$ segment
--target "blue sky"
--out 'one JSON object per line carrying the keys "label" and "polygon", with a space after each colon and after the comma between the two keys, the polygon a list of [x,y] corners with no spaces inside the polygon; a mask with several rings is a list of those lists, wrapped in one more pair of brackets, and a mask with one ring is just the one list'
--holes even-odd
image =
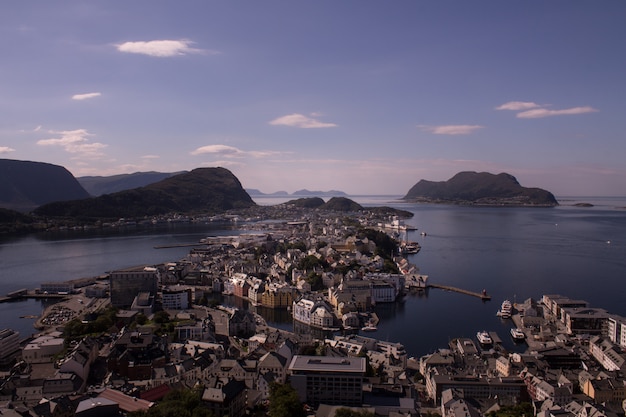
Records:
{"label": "blue sky", "polygon": [[572,0],[503,0],[291,1],[167,1],[139,0],[127,2],[29,1],[8,0],[0,6],[0,46],[3,56],[0,68],[0,158],[46,162],[64,166],[77,177],[149,171],[171,172],[218,165],[230,169],[246,188],[257,188],[264,192],[337,189],[352,194],[403,194],[420,179],[443,181],[461,171],[509,172],[524,186],[545,188],[559,195],[626,195],[626,53],[626,2],[619,0],[596,2]]}

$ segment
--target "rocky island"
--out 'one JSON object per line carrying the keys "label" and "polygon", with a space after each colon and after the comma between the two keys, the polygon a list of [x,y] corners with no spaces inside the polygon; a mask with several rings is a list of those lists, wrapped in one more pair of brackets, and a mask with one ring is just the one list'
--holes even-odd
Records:
{"label": "rocky island", "polygon": [[518,206],[541,207],[553,207],[559,205],[553,194],[540,188],[529,188],[521,186],[515,177],[507,173],[493,174],[485,172],[468,172],[459,173],[446,181],[437,182],[425,180],[419,180],[402,199],[408,201],[483,206]]}

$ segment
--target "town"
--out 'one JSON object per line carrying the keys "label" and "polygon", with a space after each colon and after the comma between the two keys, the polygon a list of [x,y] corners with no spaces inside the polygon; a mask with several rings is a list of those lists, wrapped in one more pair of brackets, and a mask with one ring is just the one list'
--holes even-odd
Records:
{"label": "town", "polygon": [[[419,244],[406,240],[406,227],[396,213],[377,211],[336,214],[284,205],[255,213],[256,221],[243,222],[238,235],[209,237],[191,245],[188,255],[182,260],[112,271],[102,276],[58,282],[44,282],[35,290],[19,290],[6,297],[60,297],[35,323],[40,333],[22,340],[14,329],[0,329],[0,411],[3,416],[77,416],[154,415],[173,398],[195,397],[193,415],[231,416],[257,415],[334,415],[393,416],[441,415],[447,417],[489,415],[523,410],[520,414],[592,417],[623,415],[626,385],[622,370],[626,369],[626,319],[561,295],[548,294],[519,303],[502,304],[501,319],[511,321],[511,336],[528,347],[524,353],[506,352],[497,334],[485,332],[475,339],[457,338],[422,358],[410,357],[402,344],[366,336],[378,326],[377,304],[399,302],[407,293],[423,291],[432,284],[404,255],[419,251]],[[254,310],[223,305],[219,300],[225,296],[266,309],[289,312],[294,321],[293,331],[272,327]],[[282,414],[271,407],[288,403],[292,414]],[[297,395],[295,405],[280,398],[284,393]]]}

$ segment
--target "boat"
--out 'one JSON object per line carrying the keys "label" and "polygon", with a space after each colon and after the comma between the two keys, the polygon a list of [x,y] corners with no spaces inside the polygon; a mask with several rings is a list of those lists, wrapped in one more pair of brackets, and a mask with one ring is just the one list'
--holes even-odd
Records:
{"label": "boat", "polygon": [[369,332],[376,331],[377,329],[377,327],[373,325],[367,325],[361,328],[361,330],[365,332]]}
{"label": "boat", "polygon": [[515,341],[521,341],[525,339],[525,335],[523,331],[519,328],[511,328],[510,332],[512,337]]}
{"label": "boat", "polygon": [[510,300],[504,300],[501,305],[501,308],[497,315],[504,319],[507,319],[511,317],[512,313],[512,304]]}
{"label": "boat", "polygon": [[494,342],[493,341],[491,337],[487,331],[479,331],[476,336],[481,345],[490,345]]}
{"label": "boat", "polygon": [[421,246],[416,242],[402,242],[399,248],[400,254],[415,254],[419,252],[421,250]]}

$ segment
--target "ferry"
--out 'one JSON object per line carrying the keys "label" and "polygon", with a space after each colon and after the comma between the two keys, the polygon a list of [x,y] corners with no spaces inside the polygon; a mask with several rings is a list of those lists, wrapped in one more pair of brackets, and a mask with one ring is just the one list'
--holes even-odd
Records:
{"label": "ferry", "polygon": [[512,312],[512,304],[510,300],[504,300],[501,305],[501,308],[497,315],[504,319],[506,319],[511,318]]}
{"label": "ferry", "polygon": [[494,342],[493,341],[491,337],[487,331],[479,331],[476,336],[481,345],[490,345]]}
{"label": "ferry", "polygon": [[519,328],[511,328],[510,332],[512,337],[515,341],[522,341],[525,339],[525,335],[523,331]]}
{"label": "ferry", "polygon": [[421,250],[421,246],[416,242],[402,242],[399,248],[400,254],[415,254],[419,252]]}

